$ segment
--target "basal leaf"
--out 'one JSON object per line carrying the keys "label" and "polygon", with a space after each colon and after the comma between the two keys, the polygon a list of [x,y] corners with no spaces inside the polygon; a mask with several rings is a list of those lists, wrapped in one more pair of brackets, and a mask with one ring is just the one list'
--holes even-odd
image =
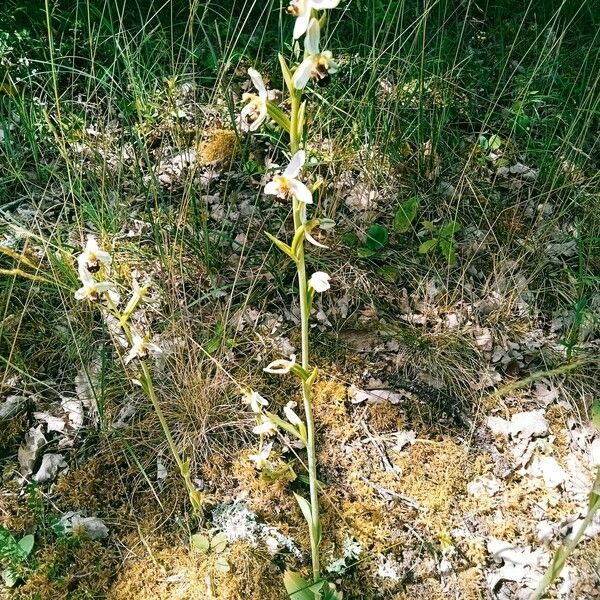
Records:
{"label": "basal leaf", "polygon": [[422,243],[419,247],[419,253],[423,254],[427,253],[433,249],[437,244],[439,239],[435,238],[426,241]]}
{"label": "basal leaf", "polygon": [[409,231],[412,223],[416,216],[418,207],[418,198],[413,197],[403,203],[396,211],[394,219],[394,228],[397,232],[402,233]]}
{"label": "basal leaf", "polygon": [[386,244],[388,240],[388,231],[386,227],[380,224],[376,223],[371,226],[367,232],[366,246],[374,251],[378,251],[382,249]]}

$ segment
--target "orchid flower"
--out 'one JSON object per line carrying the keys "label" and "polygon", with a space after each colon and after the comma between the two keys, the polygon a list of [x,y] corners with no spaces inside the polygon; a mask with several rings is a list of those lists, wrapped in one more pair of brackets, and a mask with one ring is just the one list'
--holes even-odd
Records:
{"label": "orchid flower", "polygon": [[332,53],[329,51],[320,52],[319,46],[320,42],[320,28],[319,21],[313,17],[310,22],[305,39],[305,57],[294,73],[293,78],[294,86],[298,89],[303,89],[310,79],[318,83],[324,82],[328,78],[329,74],[337,72],[337,66],[332,57]]}
{"label": "orchid flower", "polygon": [[306,185],[301,182],[296,178],[305,162],[305,152],[301,150],[293,155],[288,166],[287,166],[282,175],[276,175],[265,187],[265,194],[274,195],[281,201],[289,200],[292,197],[305,204],[312,204],[313,201],[311,192]]}
{"label": "orchid flower", "polygon": [[244,131],[256,131],[265,120],[267,116],[267,91],[260,73],[253,68],[249,68],[248,73],[256,90],[257,90],[259,95],[244,93],[242,99],[249,102],[242,110],[240,116],[240,128]]}
{"label": "orchid flower", "polygon": [[289,373],[292,368],[296,363],[296,355],[292,354],[289,359],[291,360],[279,359],[272,362],[266,367],[263,370],[268,373],[275,374],[285,374]]}
{"label": "orchid flower", "polygon": [[268,436],[273,435],[277,432],[277,427],[273,421],[267,417],[263,416],[261,422],[252,429],[253,433],[260,435],[266,435]]}
{"label": "orchid flower", "polygon": [[313,10],[322,10],[336,8],[341,0],[291,0],[287,10],[289,14],[296,17],[293,34],[293,40],[297,39],[307,31]]}
{"label": "orchid flower", "polygon": [[268,401],[257,392],[255,391],[250,391],[244,395],[243,402],[249,405],[254,413],[260,413],[262,410],[262,408],[268,406]]}
{"label": "orchid flower", "polygon": [[149,352],[156,354],[161,354],[162,350],[157,345],[147,341],[145,337],[140,336],[136,332],[133,336],[133,340],[132,347],[124,360],[125,364],[127,364],[136,358],[142,358],[147,357]]}
{"label": "orchid flower", "polygon": [[75,298],[78,300],[87,300],[92,301],[97,300],[100,294],[107,292],[111,295],[111,300],[118,303],[119,297],[113,290],[114,287],[112,283],[108,282],[97,282],[86,268],[79,268],[79,275],[82,285],[75,293]]}
{"label": "orchid flower", "polygon": [[330,277],[327,273],[318,271],[318,272],[313,273],[309,281],[309,285],[315,292],[320,293],[327,291],[330,287]]}
{"label": "orchid flower", "polygon": [[82,254],[77,257],[79,270],[85,269],[90,273],[96,273],[100,268],[100,262],[110,266],[111,261],[111,257],[109,253],[100,249],[94,236],[92,235],[88,235],[86,245]]}
{"label": "orchid flower", "polygon": [[255,464],[256,469],[260,470],[268,465],[268,459],[270,455],[272,449],[273,443],[271,442],[262,447],[258,454],[251,454],[247,457]]}
{"label": "orchid flower", "polygon": [[298,415],[297,415],[293,409],[296,407],[296,403],[292,401],[289,401],[283,410],[286,417],[289,422],[293,425],[298,426],[302,424],[302,422]]}

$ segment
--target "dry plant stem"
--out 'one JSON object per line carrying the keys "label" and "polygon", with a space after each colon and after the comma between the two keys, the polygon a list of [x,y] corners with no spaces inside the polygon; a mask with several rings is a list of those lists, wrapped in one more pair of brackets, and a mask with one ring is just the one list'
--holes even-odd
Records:
{"label": "dry plant stem", "polygon": [[[302,380],[302,391],[307,433],[307,455],[312,523],[310,527],[310,537],[313,579],[316,582],[320,580],[320,560],[319,556],[320,524],[315,439],[315,430],[311,394],[311,383]],[[301,362],[304,370],[310,373],[309,360],[309,321],[310,313],[309,294],[304,253],[304,242],[302,242],[298,250],[296,265],[297,266],[301,320]],[[291,99],[290,147],[292,156],[299,150],[300,141],[299,118],[301,91],[290,89]],[[301,211],[303,206],[294,196],[293,203],[293,215],[295,232],[302,226]]]}
{"label": "dry plant stem", "polygon": [[573,538],[559,547],[552,560],[538,587],[531,596],[529,600],[541,600],[545,594],[546,590],[560,574],[564,566],[567,559],[577,546],[594,517],[600,508],[600,468],[598,468],[595,481],[592,489],[588,511],[581,525]]}
{"label": "dry plant stem", "polygon": [[[158,418],[172,455],[177,465],[189,496],[190,501],[194,514],[200,518],[203,516],[202,503],[200,494],[192,482],[188,463],[182,459],[171,433],[170,429],[160,405],[154,389],[152,375],[145,359],[140,358],[140,363],[143,376],[143,388],[151,403]],[[127,323],[123,321],[123,316],[118,310],[106,292],[106,298],[113,314],[119,321],[124,332],[130,344],[133,345],[133,335]]]}

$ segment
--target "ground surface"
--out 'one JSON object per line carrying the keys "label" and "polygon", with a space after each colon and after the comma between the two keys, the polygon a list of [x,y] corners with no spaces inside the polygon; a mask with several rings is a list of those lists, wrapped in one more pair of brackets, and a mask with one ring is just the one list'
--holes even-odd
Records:
{"label": "ground surface", "polygon": [[[1,267],[0,526],[16,540],[33,533],[35,542],[27,560],[11,561],[0,537],[0,560],[17,570],[17,584],[0,592],[8,598],[205,599],[286,598],[280,579],[285,568],[308,570],[307,529],[292,492],[306,493],[304,451],[280,436],[267,468],[259,473],[247,457],[258,449],[253,416],[242,402],[240,388],[257,388],[276,412],[299,396],[294,381],[262,374],[263,366],[300,349],[293,265],[276,253],[263,231],[290,236],[289,206],[274,203],[261,190],[285,159],[285,140],[270,123],[259,135],[240,136],[233,127],[250,63],[258,67],[279,99],[272,48],[279,46],[278,8],[250,11],[251,24],[236,21],[226,3],[213,3],[186,28],[186,15],[120,13],[102,2],[85,11],[56,6],[49,45],[42,11],[27,14],[15,1],[2,39],[5,75],[0,116]],[[520,14],[476,6],[452,10],[442,3],[425,16],[414,7],[357,4],[331,38],[341,69],[332,84],[310,96],[309,181],[322,180],[312,213],[336,221],[335,229],[314,234],[328,249],[310,249],[309,267],[332,274],[332,288],[315,302],[311,335],[314,362],[320,369],[315,398],[323,521],[322,559],[330,578],[348,599],[527,598],[559,544],[581,521],[600,456],[600,437],[590,422],[592,402],[600,396],[599,343],[598,39],[592,3]],[[151,293],[134,318],[165,352],[152,365],[161,406],[207,502],[207,519],[200,529],[192,517],[156,417],[124,359],[112,322],[72,297],[78,286],[74,260],[89,232],[114,256],[110,274],[124,294],[136,282],[152,281]],[[600,521],[596,520],[548,597],[577,599],[600,598]],[[421,244],[451,222],[458,222],[450,265],[447,251],[418,252]],[[415,199],[417,218],[404,227],[397,210]],[[199,532],[212,542],[208,549],[190,548],[190,536]]]}

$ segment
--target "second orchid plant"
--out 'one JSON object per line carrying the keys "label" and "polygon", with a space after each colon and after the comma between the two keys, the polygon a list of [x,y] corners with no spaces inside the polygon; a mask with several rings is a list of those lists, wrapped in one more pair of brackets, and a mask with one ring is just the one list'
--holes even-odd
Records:
{"label": "second orchid plant", "polygon": [[243,131],[256,132],[269,116],[289,135],[290,162],[284,171],[265,186],[265,194],[274,196],[281,202],[291,203],[293,218],[294,234],[289,244],[268,233],[269,239],[296,265],[301,322],[301,357],[297,363],[294,355],[289,359],[276,360],[263,370],[267,372],[283,375],[291,373],[299,378],[303,403],[303,419],[294,411],[295,402],[287,403],[283,419],[267,410],[268,402],[255,391],[249,391],[245,399],[257,417],[257,425],[253,431],[260,436],[260,450],[250,457],[260,470],[267,465],[272,446],[265,438],[274,434],[280,429],[300,440],[306,448],[310,499],[294,494],[309,528],[312,564],[312,582],[306,582],[299,574],[287,572],[284,581],[288,593],[295,598],[337,598],[336,594],[321,576],[319,548],[322,534],[319,510],[319,486],[317,474],[315,428],[313,415],[312,388],[319,372],[310,363],[309,321],[314,295],[330,289],[330,275],[317,271],[308,276],[305,258],[305,241],[319,247],[325,247],[312,237],[311,232],[316,226],[327,230],[332,224],[330,220],[308,219],[307,208],[313,201],[313,191],[302,180],[302,172],[307,156],[302,148],[305,135],[306,100],[302,97],[308,83],[322,84],[337,69],[331,53],[320,49],[321,28],[326,19],[325,10],[335,8],[340,0],[291,0],[287,11],[296,18],[293,34],[294,42],[304,35],[304,57],[297,65],[290,65],[280,53],[279,60],[289,99],[289,112],[269,101],[266,87],[260,74],[253,67],[247,71],[258,94],[245,94],[244,99],[247,103],[240,113],[239,124]]}

